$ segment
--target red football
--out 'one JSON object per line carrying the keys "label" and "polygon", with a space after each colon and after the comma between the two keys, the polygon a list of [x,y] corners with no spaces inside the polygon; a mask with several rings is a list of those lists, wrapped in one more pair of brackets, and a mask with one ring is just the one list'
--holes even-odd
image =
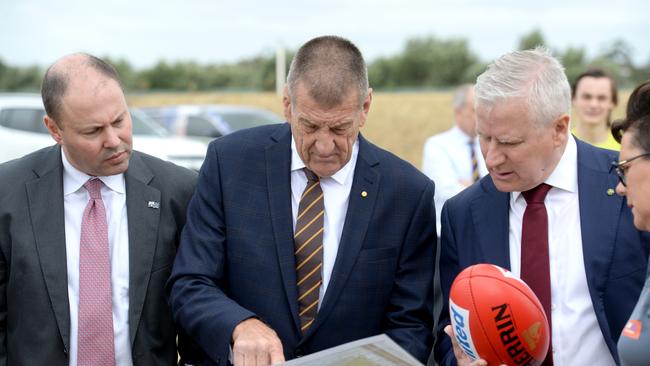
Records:
{"label": "red football", "polygon": [[449,307],[451,322],[455,337],[463,351],[473,360],[480,358],[485,359],[489,365],[539,365],[544,359],[549,348],[550,334],[546,316],[541,304],[531,289],[522,281],[507,270],[491,264],[478,264],[466,268],[455,278],[450,291]]}

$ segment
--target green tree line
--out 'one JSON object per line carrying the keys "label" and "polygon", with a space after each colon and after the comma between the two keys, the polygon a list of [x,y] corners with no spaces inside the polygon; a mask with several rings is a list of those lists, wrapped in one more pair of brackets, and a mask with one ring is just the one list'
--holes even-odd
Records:
{"label": "green tree line", "polygon": [[[467,40],[460,38],[443,39],[435,36],[427,36],[408,39],[403,49],[398,54],[373,60],[368,63],[370,84],[377,90],[399,90],[445,88],[473,81],[485,68],[486,62],[482,60],[470,49]],[[234,90],[267,91],[275,89],[275,55],[263,54],[233,63],[211,64],[205,65],[190,61],[174,62],[161,61],[149,68],[137,70],[125,59],[104,58],[119,71],[127,91],[173,90],[178,91]],[[584,47],[569,47],[565,49],[556,49],[547,44],[540,30],[535,29],[520,38],[517,49],[526,49],[541,45],[549,47],[563,61],[569,80],[573,80],[578,74],[591,67],[603,68],[613,74],[621,86],[630,87],[650,78],[650,59],[643,66],[633,63],[631,46],[622,40],[613,40],[593,58],[588,58]],[[44,70],[39,66],[19,67],[7,65],[0,58],[0,91],[38,91]],[[293,54],[291,50],[287,56],[287,69]]]}

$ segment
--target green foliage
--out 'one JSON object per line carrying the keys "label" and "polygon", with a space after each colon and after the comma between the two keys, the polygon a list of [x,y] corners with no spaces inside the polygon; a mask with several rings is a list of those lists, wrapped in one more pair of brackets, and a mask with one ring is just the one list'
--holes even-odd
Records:
{"label": "green foliage", "polygon": [[[444,88],[475,81],[476,77],[485,70],[486,66],[469,47],[467,40],[459,38],[444,39],[433,36],[410,38],[400,53],[386,57],[382,57],[368,63],[368,71],[371,86],[378,90],[425,88]],[[185,91],[229,90],[271,91],[275,89],[275,55],[270,52],[233,63],[204,65],[191,61],[170,62],[163,60],[144,70],[136,70],[125,58],[113,59],[109,57],[103,58],[114,66],[121,76],[125,89],[131,91],[162,90]],[[601,67],[612,73],[622,87],[632,87],[645,80],[650,79],[650,58],[645,65],[635,65],[632,60],[633,50],[624,40],[615,40],[608,44],[593,58],[589,60],[583,47],[571,47],[555,52],[564,64],[570,81],[591,66]],[[0,91],[38,91],[44,70],[38,67],[13,67],[0,60]],[[542,32],[538,29],[533,29],[518,40],[518,49],[529,49],[546,43]],[[288,50],[286,60],[287,71],[294,53]]]}
{"label": "green foliage", "polygon": [[541,30],[537,29],[533,29],[532,31],[522,36],[519,41],[518,48],[520,50],[525,50],[534,48],[537,46],[546,46],[545,40]]}
{"label": "green foliage", "polygon": [[559,55],[559,58],[565,67],[565,71],[568,79],[572,84],[577,77],[587,69],[587,61],[586,56],[585,49],[581,47],[568,47],[564,52]]}
{"label": "green foliage", "polygon": [[23,67],[24,68],[7,66],[0,61],[0,90],[15,92],[21,92],[25,91],[34,92],[40,90],[40,84],[43,72],[39,67],[35,66]]}
{"label": "green foliage", "polygon": [[381,58],[370,64],[369,69],[369,78],[372,85],[378,88],[415,87],[443,87],[457,85],[468,80],[467,70],[477,64],[478,58],[470,51],[466,39],[454,39],[444,40],[431,36],[430,37],[409,39],[401,54],[387,58]]}

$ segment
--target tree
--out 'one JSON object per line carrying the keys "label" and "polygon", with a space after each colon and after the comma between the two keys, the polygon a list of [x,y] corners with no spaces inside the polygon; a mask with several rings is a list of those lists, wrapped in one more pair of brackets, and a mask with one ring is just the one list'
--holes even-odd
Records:
{"label": "tree", "polygon": [[408,40],[402,55],[399,59],[397,67],[397,83],[401,86],[433,86],[437,87],[458,85],[463,82],[466,69],[478,62],[478,58],[470,51],[466,40],[453,38],[448,40],[441,40],[433,36],[422,38],[415,38]]}
{"label": "tree", "polygon": [[528,33],[523,35],[519,40],[518,49],[521,50],[525,50],[534,48],[538,46],[545,46],[546,44],[544,37],[540,29],[534,29]]}
{"label": "tree", "polygon": [[565,67],[565,71],[568,79],[572,84],[579,75],[585,71],[587,63],[585,49],[582,47],[568,47],[565,51],[561,53],[559,57],[562,63]]}

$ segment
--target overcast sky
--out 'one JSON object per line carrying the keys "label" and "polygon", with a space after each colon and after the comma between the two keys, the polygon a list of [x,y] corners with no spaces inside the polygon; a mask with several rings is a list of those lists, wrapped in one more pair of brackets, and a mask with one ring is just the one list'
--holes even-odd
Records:
{"label": "overcast sky", "polygon": [[644,0],[591,1],[551,0],[525,1],[503,0],[392,0],[305,0],[301,1],[197,0],[0,0],[0,59],[11,65],[48,65],[64,54],[79,51],[89,52],[97,55],[124,58],[138,68],[149,67],[159,60],[193,60],[203,63],[229,62],[264,53],[273,53],[278,45],[295,48],[314,36],[332,34],[344,36],[356,43],[369,61],[400,52],[408,38],[432,35],[443,38],[460,37],[467,39],[471,48],[483,61],[489,61],[515,48],[521,35],[535,28],[541,29],[549,45],[557,50],[570,46],[585,46],[590,57],[616,39],[622,39],[632,46],[635,62],[650,62],[650,13]]}

